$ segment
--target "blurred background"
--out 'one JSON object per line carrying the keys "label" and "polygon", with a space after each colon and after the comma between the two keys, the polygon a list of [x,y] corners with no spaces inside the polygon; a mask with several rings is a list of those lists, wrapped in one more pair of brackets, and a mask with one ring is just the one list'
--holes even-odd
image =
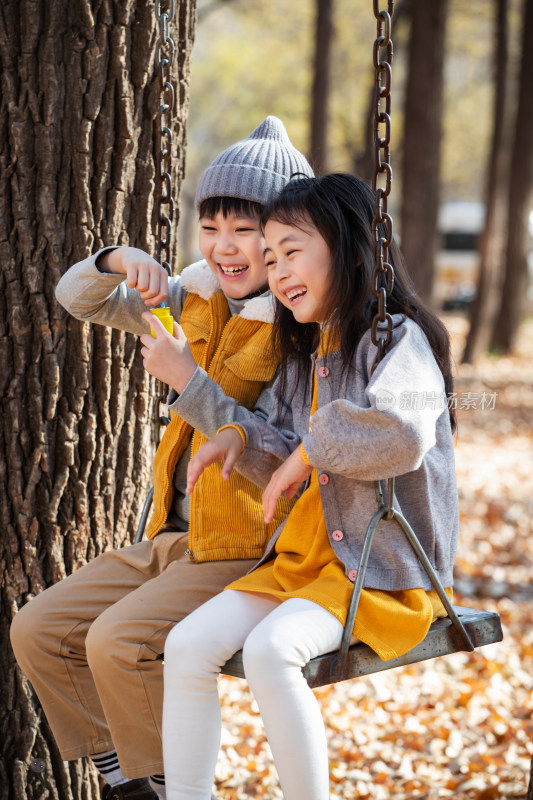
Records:
{"label": "blurred background", "polygon": [[[532,0],[399,0],[394,5],[391,152],[393,187],[389,201],[395,229],[419,292],[438,309],[466,311],[473,324],[462,355],[468,361],[484,350],[507,352],[515,342],[519,319],[533,308],[533,280],[531,194],[533,182],[533,67]],[[307,154],[317,173],[340,170],[352,172],[371,181],[373,165],[374,46],[376,23],[369,0],[303,0],[290,4],[276,0],[199,0],[196,40],[193,52],[186,174],[181,196],[180,265],[197,259],[194,193],[201,172],[222,148],[246,136],[268,113],[281,117],[294,144]]]}

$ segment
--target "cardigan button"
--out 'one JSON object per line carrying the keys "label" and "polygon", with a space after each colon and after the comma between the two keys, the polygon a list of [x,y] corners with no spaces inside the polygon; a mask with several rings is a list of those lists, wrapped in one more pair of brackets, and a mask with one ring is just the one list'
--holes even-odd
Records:
{"label": "cardigan button", "polygon": [[326,485],[329,483],[330,479],[328,474],[324,472],[319,475],[319,483],[322,485]]}
{"label": "cardigan button", "polygon": [[350,570],[348,573],[348,577],[350,581],[355,582],[357,575],[357,570]]}
{"label": "cardigan button", "polygon": [[318,370],[318,375],[323,378],[324,378],[328,377],[330,373],[330,369],[326,366],[320,366]]}
{"label": "cardigan button", "polygon": [[338,542],[342,540],[344,537],[344,533],[340,530],[335,530],[332,532],[332,536],[333,540]]}

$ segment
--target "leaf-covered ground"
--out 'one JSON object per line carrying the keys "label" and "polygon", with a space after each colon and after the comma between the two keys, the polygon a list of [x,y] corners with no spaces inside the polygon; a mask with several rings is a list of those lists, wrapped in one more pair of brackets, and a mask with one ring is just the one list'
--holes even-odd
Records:
{"label": "leaf-covered ground", "polygon": [[[460,653],[317,690],[329,738],[332,797],[403,800],[407,798],[478,800],[525,797],[533,745],[533,621],[533,406],[533,320],[523,325],[515,355],[505,358],[483,358],[473,367],[458,365],[456,387],[459,422],[456,459],[461,508],[461,536],[456,568],[456,603],[499,611],[504,629],[504,642],[479,649],[473,654]],[[241,800],[254,797],[278,800],[282,797],[258,710],[244,680],[221,678],[221,697],[224,721],[222,748],[217,768],[217,793],[222,800]],[[466,327],[463,317],[451,314],[445,320],[453,336],[458,360]]]}

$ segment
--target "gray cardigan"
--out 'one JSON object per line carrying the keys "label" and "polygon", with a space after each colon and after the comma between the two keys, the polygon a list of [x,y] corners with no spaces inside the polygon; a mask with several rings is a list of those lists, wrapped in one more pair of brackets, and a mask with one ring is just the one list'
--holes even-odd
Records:
{"label": "gray cardigan", "polygon": [[[453,585],[453,563],[457,547],[459,514],[454,462],[453,442],[442,376],[425,335],[416,322],[395,314],[392,341],[383,360],[371,376],[376,349],[371,343],[369,331],[363,336],[350,367],[343,371],[340,350],[316,360],[318,408],[310,423],[311,389],[296,381],[296,370],[289,365],[286,397],[291,399],[283,404],[279,397],[279,381],[273,387],[273,410],[268,421],[257,419],[241,423],[247,443],[237,463],[237,469],[260,486],[266,486],[271,474],[302,441],[310,463],[324,476],[320,481],[322,505],[331,546],[345,566],[346,573],[353,581],[368,523],[377,509],[374,481],[396,476],[395,506],[409,521],[444,586]],[[397,521],[381,521],[376,532],[366,574],[365,586],[391,591],[420,587],[431,590],[432,586]],[[262,562],[270,556],[282,524],[269,544]]]}

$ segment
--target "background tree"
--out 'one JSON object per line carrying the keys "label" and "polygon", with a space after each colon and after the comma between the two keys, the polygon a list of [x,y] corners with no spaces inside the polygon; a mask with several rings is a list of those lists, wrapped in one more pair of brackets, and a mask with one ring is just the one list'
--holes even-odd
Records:
{"label": "background tree", "polygon": [[437,240],[437,220],[439,200],[443,98],[443,75],[445,34],[449,0],[430,2],[426,0],[412,0],[410,8],[411,14],[411,29],[408,54],[409,58],[404,113],[403,160],[402,176],[401,227],[402,249],[416,288],[425,299],[430,299],[433,285],[433,269]]}
{"label": "background tree", "polygon": [[311,131],[309,157],[316,174],[323,175],[327,170],[328,137],[330,82],[330,72],[331,50],[333,34],[333,25],[332,21],[333,7],[332,0],[316,0],[315,49],[313,64],[313,76],[311,114]]}
{"label": "background tree", "polygon": [[507,105],[506,101],[508,78],[508,0],[495,0],[495,37],[493,68],[494,72],[493,133],[488,165],[485,199],[485,220],[479,243],[479,270],[475,296],[470,309],[470,325],[462,360],[470,363],[482,352],[488,350],[496,313],[498,308],[503,264],[506,215],[506,203],[509,163],[506,139],[507,127]]}
{"label": "background tree", "polygon": [[504,281],[501,289],[499,310],[495,320],[491,344],[492,349],[501,352],[509,352],[515,341],[527,292],[528,272],[528,257],[530,237],[528,225],[533,186],[533,111],[531,77],[533,73],[533,0],[524,0],[522,11],[523,24],[522,33],[522,51],[517,110],[508,186],[507,243]]}
{"label": "background tree", "polygon": [[[1,638],[0,673],[0,799],[96,798],[96,779],[86,762],[63,763],[33,693],[14,661],[8,634],[9,622],[22,604],[108,547],[120,547],[130,539],[149,478],[153,386],[143,369],[135,337],[80,323],[65,314],[54,299],[55,284],[66,267],[106,244],[134,244],[154,253],[153,218],[159,71],[154,67],[158,33],[154,2],[115,0],[4,0],[0,7],[1,100],[0,105],[0,483]],[[184,162],[184,141],[188,107],[189,62],[195,27],[195,0],[176,0],[175,26],[178,115],[174,141],[175,185],[179,188]]]}

